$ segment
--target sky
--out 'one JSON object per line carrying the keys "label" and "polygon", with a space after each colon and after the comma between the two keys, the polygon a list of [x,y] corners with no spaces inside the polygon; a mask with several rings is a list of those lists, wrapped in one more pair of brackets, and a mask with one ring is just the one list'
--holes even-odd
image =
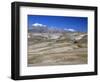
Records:
{"label": "sky", "polygon": [[67,30],[71,31],[86,32],[87,32],[88,24],[88,18],[86,17],[77,17],[63,16],[53,16],[39,15],[28,15],[28,27],[29,29],[33,27],[31,26],[45,26],[43,27],[48,26],[48,28],[55,28]]}

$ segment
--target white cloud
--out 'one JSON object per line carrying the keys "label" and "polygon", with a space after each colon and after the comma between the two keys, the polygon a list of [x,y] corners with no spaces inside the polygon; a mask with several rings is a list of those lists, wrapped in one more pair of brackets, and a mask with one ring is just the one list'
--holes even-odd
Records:
{"label": "white cloud", "polygon": [[70,29],[65,28],[64,30],[74,32],[77,30],[73,29],[69,28]]}
{"label": "white cloud", "polygon": [[39,23],[35,23],[31,25],[36,27],[38,26],[41,27],[45,27],[47,26]]}

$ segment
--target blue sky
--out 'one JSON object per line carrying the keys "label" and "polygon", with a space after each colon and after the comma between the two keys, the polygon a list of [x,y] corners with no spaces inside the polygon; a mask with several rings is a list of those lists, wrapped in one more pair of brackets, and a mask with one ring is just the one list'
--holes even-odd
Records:
{"label": "blue sky", "polygon": [[87,32],[87,27],[88,29],[87,25],[88,27],[88,18],[86,17],[77,17],[63,16],[53,16],[39,15],[28,15],[28,28],[32,28],[32,25],[44,25],[45,26],[46,25],[50,28],[56,28],[68,30],[69,29],[70,30],[82,32]]}

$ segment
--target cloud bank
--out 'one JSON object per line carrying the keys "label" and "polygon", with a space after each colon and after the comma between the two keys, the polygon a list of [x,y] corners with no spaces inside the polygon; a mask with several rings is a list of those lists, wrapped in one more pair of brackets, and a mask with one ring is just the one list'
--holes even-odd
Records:
{"label": "cloud bank", "polygon": [[73,29],[69,28],[69,29],[66,28],[63,30],[68,31],[75,32],[77,30]]}
{"label": "cloud bank", "polygon": [[31,25],[36,27],[38,26],[41,27],[46,27],[46,25],[38,23],[35,23]]}

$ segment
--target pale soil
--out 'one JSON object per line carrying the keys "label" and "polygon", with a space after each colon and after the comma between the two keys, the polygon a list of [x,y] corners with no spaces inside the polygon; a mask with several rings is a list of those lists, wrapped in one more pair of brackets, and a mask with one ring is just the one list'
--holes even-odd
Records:
{"label": "pale soil", "polygon": [[68,65],[83,64],[87,64],[87,47],[85,47],[77,46],[80,44],[76,44],[65,42],[67,41],[62,42],[46,41],[43,42],[33,43],[30,45],[28,45],[28,66],[38,66],[53,65]]}

